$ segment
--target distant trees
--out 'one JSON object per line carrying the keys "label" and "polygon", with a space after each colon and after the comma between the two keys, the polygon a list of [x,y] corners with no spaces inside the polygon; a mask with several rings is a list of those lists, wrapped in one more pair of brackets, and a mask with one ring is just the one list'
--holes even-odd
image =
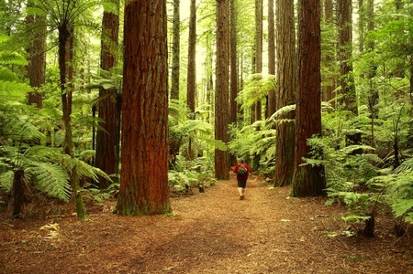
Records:
{"label": "distant trees", "polygon": [[[225,143],[228,141],[229,107],[229,47],[229,0],[216,0],[217,25],[216,23],[217,30],[216,39],[216,74],[215,97],[215,139]],[[217,179],[229,179],[229,163],[228,152],[217,148],[215,151],[215,175]]]}
{"label": "distant trees", "polygon": [[237,15],[236,2],[235,0],[231,0],[230,5],[230,123],[236,123],[237,121],[238,105],[236,99],[238,95],[238,83],[239,85],[238,76],[238,59],[237,52],[238,54],[237,47]]}
{"label": "distant trees", "polygon": [[187,104],[192,116],[195,112],[196,85],[196,40],[197,36],[196,31],[196,0],[191,0],[190,9],[189,31],[188,46],[188,56],[187,79]]}
{"label": "distant trees", "polygon": [[125,10],[123,94],[122,106],[121,171],[121,181],[117,207],[118,214],[125,215],[157,214],[166,212],[170,210],[168,181],[168,128],[167,71],[166,0],[141,1],[135,0],[126,2]]}
{"label": "distant trees", "polygon": [[[275,53],[276,55],[275,44],[275,31],[274,8],[274,0],[268,0],[268,70],[269,74],[276,75],[275,68],[276,70],[275,64],[276,58]],[[268,94],[267,104],[267,108],[266,113],[269,118],[276,110],[276,91],[274,90]]]}
{"label": "distant trees", "polygon": [[310,196],[321,195],[324,191],[326,184],[323,166],[314,166],[304,163],[303,157],[310,157],[309,153],[310,149],[307,140],[315,135],[321,134],[321,82],[320,65],[321,55],[320,24],[320,0],[300,0],[299,5],[299,36],[298,59],[298,79],[299,79],[296,121],[296,129],[294,171],[292,193],[293,196]]}

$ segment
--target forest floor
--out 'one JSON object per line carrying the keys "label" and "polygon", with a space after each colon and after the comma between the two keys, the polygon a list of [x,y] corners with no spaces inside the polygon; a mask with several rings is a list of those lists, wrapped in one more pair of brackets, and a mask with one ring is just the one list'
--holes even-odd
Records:
{"label": "forest floor", "polygon": [[289,197],[289,188],[270,188],[257,178],[250,181],[245,200],[238,200],[235,179],[222,181],[202,194],[172,199],[173,215],[134,217],[120,217],[110,213],[114,202],[106,203],[103,211],[90,214],[87,221],[79,222],[72,215],[36,220],[0,220],[0,273],[413,273],[413,256],[412,239],[397,240],[391,233],[391,223],[382,218],[378,218],[377,235],[373,238],[334,236],[345,228],[339,217],[343,212],[340,207],[325,207],[323,198],[298,199]]}

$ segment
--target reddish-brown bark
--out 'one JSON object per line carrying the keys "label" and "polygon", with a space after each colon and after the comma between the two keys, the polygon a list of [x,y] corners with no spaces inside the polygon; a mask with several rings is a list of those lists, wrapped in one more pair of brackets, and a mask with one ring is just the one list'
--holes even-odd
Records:
{"label": "reddish-brown bark", "polygon": [[[28,49],[28,65],[27,67],[30,84],[30,86],[34,88],[38,88],[42,86],[45,82],[46,53],[46,40],[47,24],[45,16],[37,15],[28,15],[26,18],[27,28],[29,33],[30,39]],[[29,93],[28,98],[28,104],[35,104],[38,108],[42,107],[42,96],[38,91],[34,91]],[[28,5],[32,4],[29,1]]]}
{"label": "reddish-brown bark", "polygon": [[231,108],[230,115],[230,123],[236,123],[237,119],[238,106],[236,100],[238,93],[238,75],[237,52],[237,17],[235,4],[235,0],[231,0],[230,19],[230,26],[231,30],[230,31],[231,46],[230,51],[231,53],[230,60],[230,110]]}
{"label": "reddish-brown bark", "polygon": [[[270,75],[275,75],[275,68],[276,70],[275,64],[276,60],[275,53],[275,32],[274,9],[274,0],[268,0],[268,71]],[[269,91],[267,109],[266,113],[269,118],[276,110],[276,90]]]}
{"label": "reddish-brown bark", "polygon": [[[107,89],[101,88],[99,94],[99,102],[98,106],[99,116],[102,122],[101,127],[97,132],[96,145],[96,158],[95,162],[96,166],[108,174],[113,174],[117,172],[118,159],[117,155],[119,142],[118,133],[119,129],[119,114],[120,110],[117,103],[118,98],[116,89]],[[116,55],[118,43],[119,23],[119,15],[105,10],[103,14],[102,27],[101,50],[101,69],[109,71],[116,65]],[[109,182],[101,178],[99,183],[100,187],[104,188],[108,186]],[[119,0],[112,0],[112,2],[119,10]]]}
{"label": "reddish-brown bark", "polygon": [[168,133],[167,62],[167,32],[166,0],[160,0],[146,1],[132,0],[125,4],[124,55],[123,96],[122,105],[121,170],[121,183],[117,206],[117,213],[123,215],[158,214],[170,211],[168,180]]}
{"label": "reddish-brown bark", "polygon": [[[323,87],[322,94],[323,101],[328,101],[333,100],[334,96],[333,92],[335,88],[335,83],[336,81],[334,75],[330,75],[327,79],[323,79],[325,86]],[[324,23],[330,27],[333,27],[334,23],[333,12],[333,0],[324,0]],[[335,42],[331,42],[329,40],[327,53],[323,55],[322,59],[325,63],[325,65],[331,67],[335,62],[336,57],[335,54],[331,54]]]}
{"label": "reddish-brown bark", "polygon": [[[294,13],[294,5],[292,0],[279,0],[277,4],[276,12],[277,16],[277,58],[278,62],[277,71],[277,81],[278,87],[277,100],[277,109],[290,105],[295,104],[296,84],[296,76],[295,61],[296,57],[295,44]],[[292,179],[294,168],[294,143],[295,141],[294,124],[290,122],[286,123],[284,122],[277,125],[276,167],[275,170],[275,185],[280,186],[289,185]],[[294,120],[294,113],[289,113],[282,118]]]}
{"label": "reddish-brown bark", "polygon": [[309,153],[310,149],[306,141],[313,136],[321,134],[321,84],[320,61],[321,57],[320,40],[320,0],[300,0],[299,24],[298,77],[299,81],[297,105],[295,159],[294,164],[295,168],[293,182],[292,194],[295,196],[315,196],[323,193],[325,186],[324,168],[320,166],[303,165],[303,157],[309,157]]}
{"label": "reddish-brown bark", "polygon": [[345,109],[350,111],[357,115],[358,111],[353,71],[352,56],[352,0],[337,0],[337,16],[339,36],[338,43],[338,57],[340,64],[340,78],[339,83],[341,87],[340,95],[341,95],[340,103]]}
{"label": "reddish-brown bark", "polygon": [[189,33],[188,44],[188,56],[187,79],[187,105],[191,113],[195,113],[195,108],[196,86],[196,0],[191,0],[190,11]]}
{"label": "reddish-brown bark", "polygon": [[[229,0],[216,0],[217,8],[217,18],[216,63],[215,107],[215,139],[226,143],[228,140],[229,106],[229,54],[228,50],[229,38],[229,27],[228,23],[229,17]],[[215,151],[215,175],[217,179],[229,179],[229,163],[228,152],[217,149]]]}
{"label": "reddish-brown bark", "polygon": [[179,100],[179,92],[180,70],[180,0],[173,0],[173,25],[172,58],[171,84],[171,99]]}

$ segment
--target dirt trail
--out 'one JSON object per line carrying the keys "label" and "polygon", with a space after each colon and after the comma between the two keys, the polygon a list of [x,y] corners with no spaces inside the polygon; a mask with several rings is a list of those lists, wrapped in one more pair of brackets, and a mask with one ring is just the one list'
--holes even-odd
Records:
{"label": "dirt trail", "polygon": [[205,193],[185,198],[173,199],[172,204],[174,211],[173,216],[127,217],[119,217],[108,212],[91,215],[88,221],[81,223],[70,217],[57,221],[58,225],[40,229],[45,223],[33,223],[22,225],[5,222],[0,223],[0,273],[413,273],[413,250],[406,247],[394,246],[395,239],[382,228],[376,239],[349,239],[341,237],[330,238],[325,235],[329,232],[338,231],[344,225],[337,219],[341,211],[337,208],[325,207],[321,199],[297,199],[288,197],[289,190],[285,188],[270,189],[261,182],[252,180],[247,191],[246,200],[238,200],[235,181],[220,182]]}

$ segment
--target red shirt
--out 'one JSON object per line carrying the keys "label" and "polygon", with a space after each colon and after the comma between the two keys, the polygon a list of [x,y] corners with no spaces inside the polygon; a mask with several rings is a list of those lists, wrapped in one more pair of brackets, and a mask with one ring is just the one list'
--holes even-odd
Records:
{"label": "red shirt", "polygon": [[[250,172],[252,172],[252,170],[250,166],[246,163],[238,163],[230,169],[234,170],[232,171],[237,174],[237,179],[244,180],[246,180],[247,179]],[[247,172],[243,174],[238,174],[238,172],[241,167],[242,167],[247,170]]]}

